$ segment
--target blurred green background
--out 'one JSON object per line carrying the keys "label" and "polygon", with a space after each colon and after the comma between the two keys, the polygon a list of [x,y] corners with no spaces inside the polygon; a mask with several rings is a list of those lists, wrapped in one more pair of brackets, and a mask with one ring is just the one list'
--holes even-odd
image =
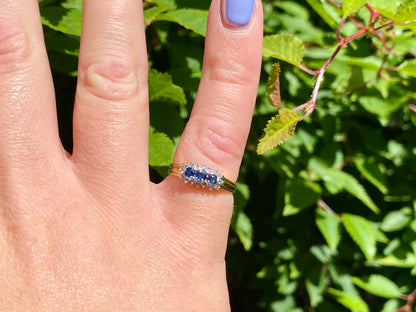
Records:
{"label": "blurred green background", "polygon": [[[319,0],[283,1],[264,0],[265,36],[287,33],[290,41],[280,42],[278,37],[267,37],[268,49],[278,49],[273,57],[264,57],[256,108],[235,197],[235,207],[227,255],[228,277],[232,309],[237,312],[270,311],[277,312],[320,311],[324,312],[353,311],[396,311],[406,304],[407,295],[416,290],[416,143],[416,114],[415,110],[416,70],[416,0],[374,0],[369,3],[385,17],[370,26],[374,29],[390,20],[397,21],[396,25],[359,38],[344,48],[330,65],[319,93],[316,111],[299,123],[294,136],[283,144],[261,156],[256,154],[256,147],[268,120],[279,111],[269,103],[266,87],[272,65],[280,60],[280,93],[283,107],[293,108],[310,100],[315,78],[284,59],[291,56],[289,45],[296,41],[304,50],[302,65],[314,70],[319,69],[331,55],[336,47],[338,26],[343,16],[358,11],[348,18],[341,32],[344,37],[355,33],[361,25],[368,25],[369,13],[363,6],[366,1],[350,0],[342,2]],[[159,182],[163,179],[172,160],[172,154],[192,108],[201,74],[207,12],[210,0],[145,0],[146,30],[150,69],[149,76],[151,122],[149,155],[153,182]],[[56,87],[61,139],[66,149],[72,150],[72,112],[75,89],[81,24],[81,0],[39,0],[45,37]]]}

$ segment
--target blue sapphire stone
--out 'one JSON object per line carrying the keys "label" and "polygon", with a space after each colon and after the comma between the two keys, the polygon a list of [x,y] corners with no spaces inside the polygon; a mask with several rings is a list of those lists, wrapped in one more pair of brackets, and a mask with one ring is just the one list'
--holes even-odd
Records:
{"label": "blue sapphire stone", "polygon": [[207,176],[205,172],[203,171],[198,171],[195,176],[196,176],[198,182],[201,182],[206,179]]}
{"label": "blue sapphire stone", "polygon": [[212,174],[211,176],[210,174],[207,178],[207,180],[211,185],[215,185],[218,181],[218,177],[216,175]]}
{"label": "blue sapphire stone", "polygon": [[184,174],[185,176],[185,177],[189,178],[194,176],[195,174],[195,172],[193,168],[191,167],[187,167]]}

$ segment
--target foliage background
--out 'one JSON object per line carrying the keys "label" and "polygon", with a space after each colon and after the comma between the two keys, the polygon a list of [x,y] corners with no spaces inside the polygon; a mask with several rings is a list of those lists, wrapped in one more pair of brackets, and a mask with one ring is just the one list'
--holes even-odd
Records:
{"label": "foliage background", "polygon": [[[265,35],[290,34],[288,42],[274,41],[269,36],[267,49],[275,51],[274,57],[265,57],[255,113],[235,197],[235,210],[227,255],[229,287],[233,311],[273,311],[277,312],[318,311],[326,312],[351,311],[399,311],[411,297],[406,296],[416,290],[416,195],[416,113],[413,105],[415,101],[416,9],[414,0],[374,0],[369,2],[389,18],[394,18],[399,10],[407,10],[404,19],[408,24],[385,30],[385,41],[376,36],[363,36],[346,46],[329,67],[319,94],[316,110],[299,124],[294,136],[279,147],[259,157],[255,150],[267,121],[279,110],[270,104],[267,94],[267,81],[276,58],[281,60],[280,89],[283,108],[292,108],[309,101],[315,79],[274,50],[283,50],[286,57],[294,56],[284,44],[292,44],[298,37],[302,49],[303,65],[318,70],[331,55],[337,42],[336,31],[342,16],[361,9],[353,17],[359,21],[369,20],[368,12],[361,8],[366,1],[345,0],[343,10],[331,1],[317,0],[285,1],[263,0],[265,15]],[[146,29],[150,66],[149,78],[151,122],[149,154],[153,181],[158,182],[166,175],[175,146],[191,111],[201,73],[206,19],[210,0],[145,0]],[[81,22],[81,0],[39,0],[47,45],[56,87],[61,138],[66,149],[72,150],[72,115]],[[358,30],[348,18],[341,33],[348,36]]]}

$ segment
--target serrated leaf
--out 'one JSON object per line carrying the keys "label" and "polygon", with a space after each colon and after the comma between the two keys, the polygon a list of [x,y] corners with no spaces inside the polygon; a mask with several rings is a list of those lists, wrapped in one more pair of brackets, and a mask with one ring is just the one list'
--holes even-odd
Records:
{"label": "serrated leaf", "polygon": [[388,193],[387,183],[384,174],[381,172],[378,161],[372,159],[368,159],[364,157],[358,157],[354,163],[356,167],[365,178],[376,187],[378,188],[381,193],[386,194]]}
{"label": "serrated leaf", "polygon": [[161,14],[157,16],[156,20],[162,21],[167,21],[174,22],[200,35],[205,37],[206,33],[207,25],[208,11],[195,9],[177,9],[179,10],[170,11],[166,13]]}
{"label": "serrated leaf", "polygon": [[384,218],[381,224],[380,228],[385,232],[389,232],[398,231],[404,229],[412,220],[412,216],[405,213],[406,212],[400,211],[390,211]]}
{"label": "serrated leaf", "polygon": [[173,84],[171,77],[169,74],[159,72],[154,69],[150,69],[148,76],[149,100],[151,102],[156,101],[172,103],[182,105],[186,104],[186,97],[182,88]]}
{"label": "serrated leaf", "polygon": [[378,275],[374,274],[374,275],[367,276],[362,278],[352,277],[352,280],[354,284],[368,292],[374,295],[385,298],[398,298],[401,294],[399,287],[392,281],[386,277],[382,275]]}
{"label": "serrated leaf", "polygon": [[157,16],[167,10],[165,9],[167,8],[160,6],[156,6],[154,7],[153,7],[146,9],[143,11],[145,23],[146,25],[150,25],[156,18]]}
{"label": "serrated leaf", "polygon": [[364,312],[368,312],[370,311],[368,306],[364,300],[360,297],[357,295],[350,294],[336,289],[330,288],[328,291],[329,294],[334,295],[336,299],[338,303],[339,303],[351,311]]}
{"label": "serrated leaf", "polygon": [[359,10],[366,4],[367,0],[343,0],[342,2],[343,16],[347,16],[352,14],[358,11]]}
{"label": "serrated leaf", "polygon": [[376,225],[372,222],[360,216],[349,214],[343,214],[343,223],[346,230],[351,237],[354,241],[360,248],[364,254],[367,260],[373,260],[376,254],[376,245],[377,241],[387,242],[387,239],[383,233],[379,231]]}
{"label": "serrated leaf", "polygon": [[283,213],[283,216],[288,216],[296,214],[302,211],[302,210],[315,204],[322,194],[322,189],[319,184],[305,181],[300,179],[292,179],[287,181],[285,193],[285,205]]}
{"label": "serrated leaf", "polygon": [[281,108],[280,85],[280,81],[279,77],[280,73],[280,65],[279,63],[275,63],[272,67],[272,69],[268,79],[267,86],[267,95],[271,104],[272,105],[278,107],[280,110]]}
{"label": "serrated leaf", "polygon": [[173,141],[169,139],[167,135],[163,133],[157,132],[152,128],[150,128],[149,135],[149,162],[150,166],[159,167],[164,167],[168,166],[172,164],[173,155],[174,151],[174,145]]}
{"label": "serrated leaf", "polygon": [[263,42],[263,56],[276,58],[297,66],[299,66],[304,56],[304,46],[302,41],[296,37],[290,34],[279,34],[275,35],[265,36]]}
{"label": "serrated leaf", "polygon": [[320,209],[316,209],[316,223],[320,231],[324,237],[328,245],[332,250],[336,250],[341,239],[341,222],[339,218],[336,214],[327,212],[326,210]]}
{"label": "serrated leaf", "polygon": [[375,213],[379,213],[379,209],[374,202],[369,196],[367,192],[363,186],[354,177],[349,174],[345,172],[334,169],[327,169],[320,172],[321,178],[328,184],[332,185],[334,187],[338,190],[345,190],[358,199],[370,209]]}
{"label": "serrated leaf", "polygon": [[293,136],[296,126],[300,119],[296,112],[290,109],[285,108],[278,111],[280,112],[269,121],[265,129],[265,135],[259,142],[257,149],[257,154],[263,154],[267,151],[273,148],[282,143],[288,139]]}
{"label": "serrated leaf", "polygon": [[50,6],[46,6],[41,8],[41,18],[42,24],[54,30],[59,31],[65,34],[73,36],[80,37],[81,33],[82,15],[82,10],[78,8],[69,6],[70,7],[65,7],[65,2],[58,5]]}

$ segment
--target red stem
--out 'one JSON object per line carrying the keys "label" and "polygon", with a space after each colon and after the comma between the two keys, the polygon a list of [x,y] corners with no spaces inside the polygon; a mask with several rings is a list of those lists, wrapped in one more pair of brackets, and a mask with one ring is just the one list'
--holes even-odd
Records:
{"label": "red stem", "polygon": [[[366,26],[362,26],[357,32],[350,36],[346,37],[341,37],[341,31],[344,24],[346,20],[346,16],[342,18],[339,25],[337,29],[337,48],[331,56],[319,70],[315,71],[309,69],[302,65],[298,67],[307,73],[314,75],[318,75],[313,91],[312,96],[310,101],[295,108],[295,111],[306,109],[306,113],[302,117],[302,119],[306,117],[314,111],[319,90],[324,79],[324,75],[326,70],[330,64],[335,58],[342,49],[351,41],[369,32],[379,36],[380,34],[376,33],[381,29],[392,25],[394,21],[390,21],[378,27],[374,28],[370,27],[381,14],[367,3],[365,6],[370,11],[370,15],[369,24]],[[384,38],[378,37],[384,42]]]}
{"label": "red stem", "polygon": [[397,308],[397,312],[407,312],[412,311],[414,303],[415,303],[416,297],[416,290],[414,290],[411,294],[407,296],[407,304],[402,307],[398,309]]}

